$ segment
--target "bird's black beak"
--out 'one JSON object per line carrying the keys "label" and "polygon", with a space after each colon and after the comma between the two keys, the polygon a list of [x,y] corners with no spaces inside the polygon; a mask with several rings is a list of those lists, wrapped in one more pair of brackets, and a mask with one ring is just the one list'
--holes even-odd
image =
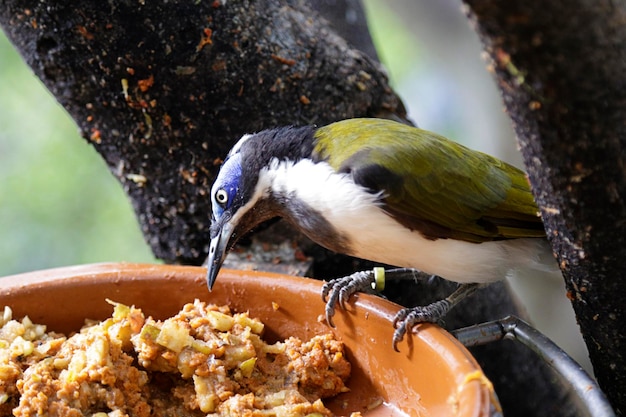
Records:
{"label": "bird's black beak", "polygon": [[[246,234],[262,222],[277,216],[277,210],[271,199],[260,199],[255,206],[236,217],[234,221],[232,213],[222,216],[218,223],[213,222],[211,228],[211,238],[207,260],[207,285],[209,290],[211,290],[216,280],[217,276],[227,254],[228,249],[233,246],[240,237]],[[217,233],[213,230],[217,228]]]}
{"label": "bird's black beak", "polygon": [[207,261],[207,285],[210,292],[215,282],[220,269],[226,256],[229,245],[230,239],[235,228],[230,222],[226,222],[219,231],[217,235],[211,239]]}

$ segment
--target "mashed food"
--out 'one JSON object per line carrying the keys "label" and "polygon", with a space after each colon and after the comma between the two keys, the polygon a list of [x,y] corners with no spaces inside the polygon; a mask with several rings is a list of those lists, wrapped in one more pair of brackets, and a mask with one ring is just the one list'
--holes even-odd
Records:
{"label": "mashed food", "polygon": [[328,334],[315,337],[308,341],[292,338],[270,345],[261,338],[264,324],[245,313],[231,314],[230,309],[197,301],[186,305],[174,316],[162,321],[147,317],[137,308],[115,303],[112,316],[104,321],[89,323],[77,333],[67,337],[61,334],[46,331],[45,326],[34,324],[27,316],[20,321],[13,319],[11,310],[6,307],[0,321],[0,415],[29,416],[37,415],[110,417],[171,416],[320,417],[333,415],[320,400],[347,391],[345,384],[350,372],[350,365],[344,355],[343,345]]}

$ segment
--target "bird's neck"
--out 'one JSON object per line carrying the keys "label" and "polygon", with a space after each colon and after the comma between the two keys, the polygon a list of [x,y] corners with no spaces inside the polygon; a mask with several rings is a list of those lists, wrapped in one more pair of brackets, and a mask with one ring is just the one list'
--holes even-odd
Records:
{"label": "bird's neck", "polygon": [[[367,192],[364,188],[359,186],[345,173],[337,173],[326,161],[316,162],[308,158],[304,158],[297,160],[281,160],[275,157],[262,174],[262,179],[271,195],[284,205],[288,206],[296,201],[306,204],[323,214],[335,212],[343,207],[369,203],[376,204],[379,195]],[[368,201],[362,201],[365,197]]]}
{"label": "bird's neck", "polygon": [[315,128],[311,126],[303,127],[286,127],[267,130],[251,135],[244,135],[231,151],[240,155],[242,169],[241,174],[244,178],[240,181],[244,184],[255,184],[254,188],[246,187],[242,192],[243,199],[251,207],[259,201],[263,201],[265,205],[275,205],[272,200],[264,198],[270,193],[275,178],[285,167],[277,171],[280,162],[292,164],[310,155],[313,149],[314,135]]}
{"label": "bird's neck", "polygon": [[338,173],[326,162],[315,162],[307,157],[296,161],[276,159],[272,160],[267,169],[262,172],[259,183],[263,183],[268,197],[273,202],[281,216],[297,226],[313,240],[329,249],[349,254],[349,240],[342,230],[342,225],[354,220],[353,216],[359,214],[360,207],[372,207],[378,204],[379,195],[370,193],[353,182],[346,174]]}

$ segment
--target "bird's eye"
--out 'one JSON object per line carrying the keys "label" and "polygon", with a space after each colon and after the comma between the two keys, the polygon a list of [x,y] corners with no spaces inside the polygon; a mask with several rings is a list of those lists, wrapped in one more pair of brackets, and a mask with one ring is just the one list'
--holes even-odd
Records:
{"label": "bird's eye", "polygon": [[227,203],[228,199],[228,195],[225,189],[220,189],[216,191],[215,198],[216,202],[220,204],[220,205],[224,205]]}

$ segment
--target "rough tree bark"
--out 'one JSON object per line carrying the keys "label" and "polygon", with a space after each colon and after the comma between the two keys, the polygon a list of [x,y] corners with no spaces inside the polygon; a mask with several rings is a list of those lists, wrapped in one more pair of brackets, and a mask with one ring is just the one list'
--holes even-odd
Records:
{"label": "rough tree bark", "polygon": [[[129,195],[147,240],[156,255],[168,262],[200,264],[206,255],[210,209],[208,192],[221,158],[241,134],[276,125],[312,123],[323,124],[347,117],[382,116],[406,119],[402,103],[388,85],[386,75],[371,58],[348,44],[301,1],[260,0],[256,1],[161,2],[85,1],[76,4],[55,0],[0,0],[0,24],[27,62],[74,119],[86,139],[97,149]],[[528,352],[505,343],[473,350],[495,386],[508,416],[570,414],[566,393],[551,385],[549,372]],[[446,320],[450,328],[498,318],[516,312],[511,295],[498,283],[457,308]],[[309,253],[316,257],[316,275],[325,277],[338,276],[365,267],[366,263],[327,254],[311,248]],[[389,296],[404,305],[416,305],[428,300],[412,288],[402,285],[390,288]],[[372,47],[361,15],[360,29],[343,34],[364,50]],[[428,296],[429,288],[420,288]],[[324,0],[313,3],[324,6]]]}
{"label": "rough tree bark", "polygon": [[512,118],[532,185],[553,247],[565,276],[566,285],[585,339],[599,384],[605,390],[618,415],[626,414],[626,217],[626,2],[606,0],[516,1],[464,0],[469,7],[469,17],[474,22],[483,42],[509,114]]}

